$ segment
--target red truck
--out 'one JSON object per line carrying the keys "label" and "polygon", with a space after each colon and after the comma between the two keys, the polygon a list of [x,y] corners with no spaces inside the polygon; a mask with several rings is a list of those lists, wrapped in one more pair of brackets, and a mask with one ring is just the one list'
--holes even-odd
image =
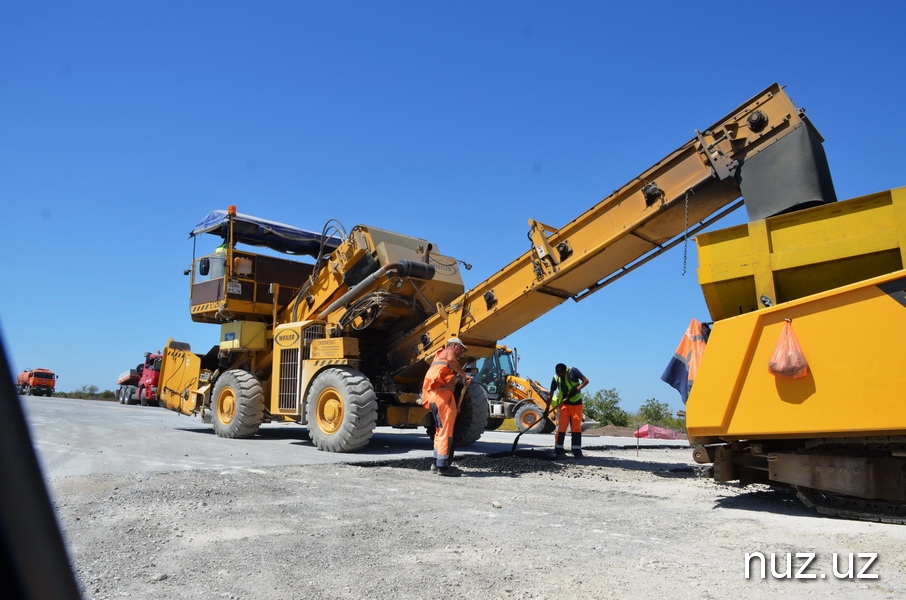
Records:
{"label": "red truck", "polygon": [[48,369],[27,369],[18,374],[16,388],[19,395],[49,396],[53,395],[55,388],[55,383],[58,376]]}
{"label": "red truck", "polygon": [[117,397],[120,403],[129,405],[140,404],[144,406],[158,406],[158,384],[161,362],[161,353],[146,352],[144,362],[121,374],[117,382],[118,386]]}

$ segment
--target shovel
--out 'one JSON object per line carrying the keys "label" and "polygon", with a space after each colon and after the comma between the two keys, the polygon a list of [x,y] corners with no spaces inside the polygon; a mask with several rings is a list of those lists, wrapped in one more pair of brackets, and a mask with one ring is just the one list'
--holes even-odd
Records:
{"label": "shovel", "polygon": [[[551,401],[549,393],[548,396],[545,400],[546,404],[545,409],[540,420],[543,423],[547,418],[550,413],[551,409]],[[510,454],[515,454],[517,445],[519,440],[521,436],[526,431],[520,431],[517,435],[510,450]]]}

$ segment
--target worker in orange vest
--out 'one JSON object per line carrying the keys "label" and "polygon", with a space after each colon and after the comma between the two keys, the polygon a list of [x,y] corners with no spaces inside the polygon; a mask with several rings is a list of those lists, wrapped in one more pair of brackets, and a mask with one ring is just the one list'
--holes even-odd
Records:
{"label": "worker in orange vest", "polygon": [[458,377],[467,388],[473,379],[463,371],[459,359],[468,349],[459,338],[454,337],[449,339],[445,347],[438,351],[424,379],[420,403],[432,413],[435,423],[434,446],[434,461],[430,470],[444,476],[459,476],[462,472],[452,465],[452,442],[458,409],[454,393]]}
{"label": "worker in orange vest", "polygon": [[551,383],[551,409],[559,409],[559,415],[557,421],[557,430],[555,434],[555,456],[562,456],[566,454],[564,447],[567,426],[571,431],[571,450],[576,459],[583,456],[581,447],[583,412],[583,398],[581,392],[589,383],[587,377],[574,367],[567,369],[566,364],[560,363],[555,366],[555,375]]}

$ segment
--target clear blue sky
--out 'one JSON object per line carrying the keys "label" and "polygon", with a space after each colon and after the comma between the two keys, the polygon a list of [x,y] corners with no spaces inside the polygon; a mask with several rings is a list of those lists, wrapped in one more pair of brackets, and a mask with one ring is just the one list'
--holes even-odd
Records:
{"label": "clear blue sky", "polygon": [[[91,385],[114,390],[117,375],[174,337],[203,352],[216,342],[219,328],[189,319],[187,269],[193,253],[188,231],[211,210],[236,204],[239,211],[318,231],[331,218],[350,228],[361,223],[433,240],[442,252],[473,264],[465,283],[475,285],[527,250],[527,219],[562,226],[771,83],[780,82],[821,131],[840,199],[906,185],[903,99],[906,95],[905,3],[868,1],[830,6],[825,2],[387,1],[32,2],[3,0],[0,4],[0,194],[4,226],[0,246],[7,269],[0,300],[0,331],[16,371],[43,366],[59,373],[59,388],[68,391]],[[503,341],[522,353],[521,373],[547,383],[556,361],[582,368],[593,390],[615,388],[628,411],[652,397],[681,409],[679,395],[659,378],[691,317],[709,320],[697,282],[694,244],[685,276],[680,246],[581,303],[568,302]]]}

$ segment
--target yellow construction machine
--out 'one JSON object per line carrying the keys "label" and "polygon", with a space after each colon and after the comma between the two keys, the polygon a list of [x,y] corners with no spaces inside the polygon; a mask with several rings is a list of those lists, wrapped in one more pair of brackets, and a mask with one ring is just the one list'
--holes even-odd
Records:
{"label": "yellow construction machine", "polygon": [[[686,404],[687,428],[697,462],[708,464],[715,480],[795,488],[801,500],[821,512],[851,518],[906,523],[906,409],[903,398],[906,380],[900,361],[906,352],[906,187],[762,219],[698,236],[699,278],[714,323]],[[778,367],[785,362],[801,368],[788,371]]]}
{"label": "yellow construction machine", "polygon": [[[312,442],[321,450],[350,453],[366,447],[377,426],[434,428],[427,412],[418,402],[422,381],[433,355],[453,336],[461,338],[469,348],[467,360],[492,357],[500,341],[567,300],[580,301],[694,234],[744,203],[750,220],[836,200],[818,132],[776,83],[735,109],[570,222],[558,228],[529,219],[527,251],[470,290],[464,288],[457,259],[442,254],[436,242],[358,224],[349,231],[332,221],[318,234],[229,210],[213,212],[190,232],[192,237],[207,233],[223,239],[222,249],[192,261],[190,310],[193,320],[220,326],[220,344],[204,354],[194,354],[188,344],[169,340],[160,379],[161,404],[173,410],[211,420],[218,435],[237,438],[254,436],[262,423],[284,421],[307,425]],[[467,445],[479,439],[489,420],[487,391],[476,381],[466,391],[456,428],[456,445]],[[249,251],[256,246],[287,253],[287,257]]]}
{"label": "yellow construction machine", "polygon": [[549,390],[536,381],[521,376],[518,372],[518,354],[515,348],[511,349],[503,345],[498,345],[491,357],[477,359],[476,365],[477,380],[487,393],[489,404],[489,418],[485,429],[492,430],[498,429],[507,419],[513,419],[515,426],[520,432],[549,433],[554,430],[555,422],[545,412],[549,400]]}

